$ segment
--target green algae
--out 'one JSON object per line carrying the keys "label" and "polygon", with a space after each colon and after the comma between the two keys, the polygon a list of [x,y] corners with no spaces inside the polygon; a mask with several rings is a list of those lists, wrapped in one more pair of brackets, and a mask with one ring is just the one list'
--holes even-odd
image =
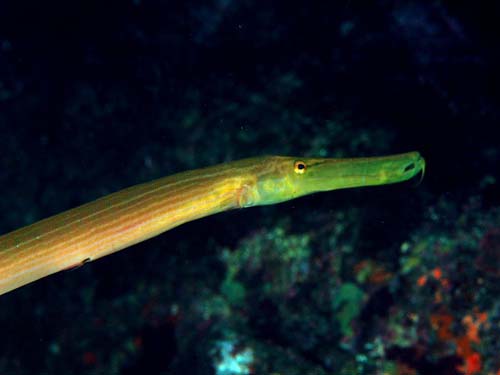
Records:
{"label": "green algae", "polygon": [[354,333],[352,325],[355,320],[359,315],[364,302],[367,296],[356,284],[347,282],[338,289],[335,294],[332,301],[332,306],[335,312],[335,318],[340,325],[341,332],[344,336],[351,337]]}

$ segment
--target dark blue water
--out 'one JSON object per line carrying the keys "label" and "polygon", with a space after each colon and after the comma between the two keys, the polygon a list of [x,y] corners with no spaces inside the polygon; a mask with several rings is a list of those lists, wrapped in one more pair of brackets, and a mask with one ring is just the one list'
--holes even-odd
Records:
{"label": "dark blue water", "polygon": [[319,5],[293,1],[110,1],[45,2],[4,0],[0,4],[0,231],[5,233],[119,189],[176,172],[263,154],[347,157],[380,155],[419,150],[428,161],[424,182],[322,193],[274,206],[233,211],[189,223],[153,239],[73,271],[59,273],[0,297],[0,374],[424,374],[495,374],[500,370],[498,280],[500,276],[499,145],[497,128],[500,116],[499,91],[498,6],[491,4],[459,4],[452,2],[341,1]]}

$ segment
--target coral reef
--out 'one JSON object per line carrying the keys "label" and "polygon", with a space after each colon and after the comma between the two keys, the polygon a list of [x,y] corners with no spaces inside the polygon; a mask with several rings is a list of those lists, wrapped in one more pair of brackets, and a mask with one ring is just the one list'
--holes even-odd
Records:
{"label": "coral reef", "polygon": [[0,234],[133,184],[184,170],[255,155],[276,154],[341,157],[378,155],[417,150],[425,156],[428,167],[423,182],[317,194],[279,205],[229,212],[186,224],[153,239],[80,268],[57,274],[0,297],[0,375],[31,374],[353,375],[500,375],[500,309],[498,280],[500,276],[500,225],[498,121],[500,114],[499,94],[498,6],[493,3],[356,1],[312,3],[279,0],[271,2],[217,0],[213,1],[43,2],[6,0],[0,6]]}

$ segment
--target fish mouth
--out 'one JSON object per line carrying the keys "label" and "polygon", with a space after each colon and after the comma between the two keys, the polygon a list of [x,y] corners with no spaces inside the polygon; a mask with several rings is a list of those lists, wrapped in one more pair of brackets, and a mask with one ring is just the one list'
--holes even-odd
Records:
{"label": "fish mouth", "polygon": [[417,162],[419,166],[420,169],[419,174],[419,180],[417,184],[418,185],[422,182],[425,174],[426,164],[425,160],[420,154]]}
{"label": "fish mouth", "polygon": [[407,152],[409,153],[391,155],[379,157],[375,157],[344,159],[324,159],[312,165],[311,171],[314,176],[311,176],[314,181],[311,185],[315,187],[318,191],[332,190],[336,189],[391,184],[411,180],[416,176],[419,176],[419,183],[422,181],[425,170],[425,159],[417,152]]}
{"label": "fish mouth", "polygon": [[416,160],[411,162],[404,167],[403,173],[405,173],[414,174],[408,179],[413,180],[418,179],[418,181],[413,185],[416,186],[420,185],[424,177],[426,164],[425,159],[418,153],[416,153]]}

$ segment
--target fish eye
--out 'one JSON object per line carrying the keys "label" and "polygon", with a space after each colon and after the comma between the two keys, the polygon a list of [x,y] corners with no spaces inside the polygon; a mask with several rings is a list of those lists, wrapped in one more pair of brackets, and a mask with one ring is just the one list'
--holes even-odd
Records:
{"label": "fish eye", "polygon": [[299,174],[303,174],[306,170],[306,163],[302,161],[296,161],[294,165],[294,169],[295,173]]}

